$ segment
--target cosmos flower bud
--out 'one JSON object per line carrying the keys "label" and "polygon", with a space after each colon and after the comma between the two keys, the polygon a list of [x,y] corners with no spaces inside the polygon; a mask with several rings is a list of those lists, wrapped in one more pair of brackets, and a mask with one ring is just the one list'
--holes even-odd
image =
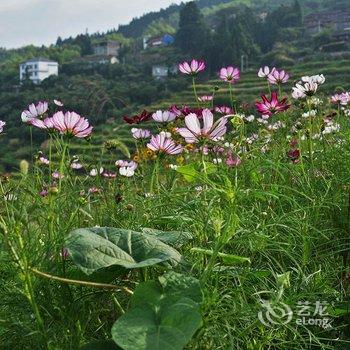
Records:
{"label": "cosmos flower bud", "polygon": [[28,173],[29,168],[29,164],[28,161],[24,160],[21,160],[20,165],[19,163],[20,167],[20,171],[22,175],[27,175]]}

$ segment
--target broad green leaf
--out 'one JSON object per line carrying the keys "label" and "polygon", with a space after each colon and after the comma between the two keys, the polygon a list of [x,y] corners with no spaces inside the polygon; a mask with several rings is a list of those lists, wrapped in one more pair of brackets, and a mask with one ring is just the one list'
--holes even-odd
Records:
{"label": "broad green leaf", "polygon": [[167,292],[155,282],[147,282],[139,285],[136,289],[131,301],[132,308],[117,320],[112,329],[112,336],[115,342],[125,350],[181,350],[189,341],[195,332],[201,325],[201,316],[199,312],[198,304],[190,298],[179,297],[179,293],[172,294]]}
{"label": "broad green leaf", "polygon": [[199,281],[195,278],[170,271],[159,278],[159,280],[164,289],[167,293],[171,293],[173,295],[177,295],[179,298],[182,297],[190,298],[191,299],[199,304],[201,304],[203,300],[203,295],[201,290]]}
{"label": "broad green leaf", "polygon": [[192,182],[199,179],[203,177],[204,172],[208,175],[212,174],[216,172],[217,168],[213,163],[207,162],[203,162],[205,163],[193,163],[178,167],[177,167],[176,171],[184,176],[184,177],[188,182]]}
{"label": "broad green leaf", "polygon": [[191,182],[195,180],[200,174],[195,168],[195,164],[192,164],[194,163],[186,165],[177,167],[176,170],[179,173],[183,175],[186,181]]}
{"label": "broad green leaf", "polygon": [[175,265],[181,261],[181,254],[173,248],[151,235],[123,229],[104,227],[106,228],[84,228],[75,230],[68,235],[66,245],[70,256],[74,262],[81,270],[87,274],[91,274],[98,270],[113,266],[121,266],[129,269],[140,268],[166,262],[171,265]]}
{"label": "broad green leaf", "polygon": [[[230,265],[230,264],[245,263],[251,263],[251,260],[248,258],[235,255],[218,252],[217,256],[222,259],[223,262]],[[200,253],[211,256],[214,254],[213,250],[208,250],[200,248],[195,247],[190,250],[192,251]]]}
{"label": "broad green leaf", "polygon": [[188,242],[189,240],[193,239],[193,237],[190,232],[180,231],[164,231],[148,228],[142,228],[142,232],[146,233],[146,234],[154,236],[158,239],[165,243],[175,247],[180,247],[184,244]]}

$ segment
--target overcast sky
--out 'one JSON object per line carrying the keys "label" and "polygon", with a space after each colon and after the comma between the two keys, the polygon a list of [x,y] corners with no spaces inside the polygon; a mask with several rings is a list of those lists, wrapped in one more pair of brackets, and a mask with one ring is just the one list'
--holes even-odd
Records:
{"label": "overcast sky", "polygon": [[0,47],[12,48],[30,44],[38,45],[54,43],[59,35],[63,38],[85,32],[87,28],[89,33],[117,28],[119,24],[126,24],[132,19],[150,11],[158,10],[164,8],[173,3],[180,3],[182,0],[0,0]]}

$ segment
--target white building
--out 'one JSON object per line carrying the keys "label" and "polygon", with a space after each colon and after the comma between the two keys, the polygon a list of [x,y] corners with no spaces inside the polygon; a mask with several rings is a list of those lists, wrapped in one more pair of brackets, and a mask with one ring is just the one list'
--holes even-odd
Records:
{"label": "white building", "polygon": [[161,65],[154,65],[152,68],[152,76],[157,79],[161,79],[167,77],[169,72],[169,70],[167,66]]}
{"label": "white building", "polygon": [[54,61],[44,58],[34,58],[22,63],[21,63],[19,67],[20,71],[20,81],[23,81],[27,77],[36,84],[40,83],[45,79],[52,75],[58,75],[58,63]]}

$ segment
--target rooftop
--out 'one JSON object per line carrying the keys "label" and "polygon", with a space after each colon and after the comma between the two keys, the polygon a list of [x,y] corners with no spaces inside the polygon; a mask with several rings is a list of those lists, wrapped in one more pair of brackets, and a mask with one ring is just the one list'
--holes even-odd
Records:
{"label": "rooftop", "polygon": [[33,58],[26,60],[23,62],[22,63],[40,62],[48,62],[57,63],[56,61],[45,58],[39,57],[37,58]]}

